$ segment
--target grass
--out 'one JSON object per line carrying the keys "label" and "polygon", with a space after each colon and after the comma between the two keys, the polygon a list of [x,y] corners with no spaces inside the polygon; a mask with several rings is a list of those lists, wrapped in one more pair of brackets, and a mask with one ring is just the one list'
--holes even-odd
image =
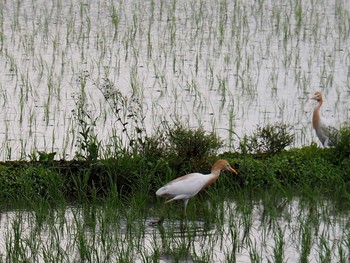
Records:
{"label": "grass", "polygon": [[[346,130],[342,131],[339,146],[329,149],[320,149],[315,144],[301,149],[270,151],[253,154],[228,152],[218,156],[216,152],[220,143],[215,134],[206,135],[203,130],[189,131],[180,126],[173,127],[166,136],[155,138],[139,146],[148,151],[127,151],[112,158],[100,159],[95,150],[91,150],[91,145],[95,145],[96,136],[91,142],[88,126],[83,126],[81,147],[86,150],[85,155],[76,155],[82,160],[68,161],[54,161],[55,153],[40,152],[32,155],[32,161],[4,162],[0,167],[3,205],[12,203],[10,209],[25,207],[33,219],[32,227],[41,232],[46,224],[58,225],[50,214],[58,211],[62,215],[61,226],[67,224],[64,211],[68,210],[72,200],[78,206],[71,211],[77,248],[68,255],[87,260],[100,255],[100,251],[95,251],[95,255],[89,254],[97,242],[99,225],[121,224],[126,233],[121,236],[111,238],[125,239],[138,237],[132,247],[137,250],[144,250],[144,240],[150,230],[147,223],[159,215],[161,203],[158,199],[154,207],[153,194],[158,187],[177,176],[193,170],[205,172],[213,161],[219,158],[226,158],[240,172],[239,176],[222,175],[219,181],[208,190],[201,193],[189,204],[188,213],[191,224],[183,225],[182,206],[172,205],[166,211],[166,242],[170,239],[177,244],[177,231],[189,239],[187,246],[180,244],[180,251],[170,246],[163,249],[171,251],[171,257],[175,259],[193,257],[199,260],[210,261],[214,255],[214,251],[204,250],[197,254],[193,252],[198,236],[197,230],[208,236],[206,242],[217,242],[210,237],[227,236],[226,227],[230,226],[232,238],[246,244],[251,260],[260,260],[260,252],[267,250],[273,261],[283,261],[288,250],[286,237],[293,230],[294,224],[305,224],[297,237],[302,241],[301,256],[306,261],[311,252],[310,230],[314,227],[328,229],[333,226],[332,216],[342,211],[348,211],[349,207],[343,201],[349,198],[349,178],[347,173],[349,166],[346,144],[348,137]],[[329,244],[320,239],[321,252],[320,257],[323,261],[329,258]],[[135,257],[132,252],[121,245],[121,250],[127,261],[133,261]],[[262,236],[256,234],[256,214],[259,214],[259,222],[264,229]],[[276,142],[276,136],[273,134],[264,136],[265,143]],[[15,243],[12,239],[17,235],[15,231],[8,241],[23,246],[21,237]],[[20,259],[29,255],[26,248],[21,252]],[[10,254],[19,249],[10,247],[6,253]],[[274,248],[272,252],[264,246],[256,246],[260,243]],[[289,209],[296,209],[300,211],[298,215],[294,215]],[[235,255],[224,253],[223,257],[235,258]],[[280,139],[289,138],[286,130]],[[14,220],[13,231],[19,228]],[[119,211],[117,217],[113,215],[115,208]],[[239,250],[239,244],[235,244],[234,252]],[[227,239],[219,241],[226,246]],[[190,158],[188,162],[182,162],[185,157]],[[296,195],[299,205],[293,201]],[[281,219],[285,227],[278,224]],[[32,241],[34,247],[41,246]],[[164,141],[162,146],[157,140]],[[339,151],[338,159],[334,158]],[[329,181],[334,182],[331,188]],[[343,250],[342,244],[337,244]],[[330,233],[322,231],[325,235]],[[89,230],[86,234],[86,226]]]}
{"label": "grass", "polygon": [[[302,152],[306,155],[310,154],[308,149],[299,149],[280,153],[261,159],[254,157],[222,156],[239,166],[240,175],[235,177],[223,174],[217,183],[191,200],[188,209],[189,222],[185,225],[182,215],[183,209],[182,204],[175,203],[168,206],[164,226],[156,228],[147,225],[157,215],[162,203],[152,197],[155,189],[176,174],[166,161],[154,163],[142,158],[137,159],[99,160],[98,168],[87,161],[82,162],[60,163],[47,157],[48,163],[43,162],[2,164],[2,179],[15,167],[17,178],[33,177],[51,179],[55,188],[50,188],[50,182],[35,181],[25,183],[21,191],[22,197],[18,197],[8,210],[2,207],[3,222],[0,226],[4,238],[0,240],[3,244],[2,259],[6,261],[16,258],[31,261],[57,259],[61,262],[72,262],[76,260],[126,262],[168,260],[190,260],[208,262],[215,260],[224,261],[228,259],[240,261],[247,257],[254,261],[260,261],[266,258],[273,262],[282,262],[293,259],[307,262],[314,259],[325,260],[334,260],[343,258],[349,253],[347,245],[347,219],[350,210],[348,206],[337,206],[338,201],[343,200],[349,182],[340,173],[338,176],[345,188],[336,191],[327,183],[318,182],[316,188],[314,181],[321,178],[305,178],[330,165],[332,160],[327,158],[329,150],[313,151],[313,159],[302,157],[298,160],[293,159]],[[307,171],[300,170],[298,177],[289,178],[286,172],[291,166],[286,165],[278,166],[286,160],[293,160],[295,169],[308,165],[311,170]],[[81,175],[82,181],[68,182]],[[265,165],[272,171],[267,174],[261,172],[266,171]],[[329,173],[335,178],[334,171],[329,169]],[[334,252],[331,247],[337,247],[339,252]],[[76,194],[69,193],[69,186]],[[56,184],[64,178],[64,184]],[[51,190],[43,192],[39,190],[45,188]],[[313,162],[317,163],[318,167],[309,164]],[[278,171],[287,177],[280,177]],[[69,202],[75,196],[73,205]]]}
{"label": "grass", "polygon": [[[251,3],[242,1],[135,1],[115,3],[88,0],[77,4],[72,1],[39,4],[26,1],[0,3],[0,61],[1,117],[4,124],[0,130],[0,159],[11,161],[0,163],[1,213],[0,261],[41,261],[146,262],[191,260],[198,262],[226,261],[281,262],[292,260],[304,262],[346,261],[349,255],[348,211],[350,167],[349,163],[348,130],[342,130],[343,142],[333,149],[319,149],[313,142],[313,132],[310,126],[311,105],[306,98],[321,86],[325,94],[324,113],[340,122],[349,118],[347,105],[349,80],[349,6],[346,1],[299,1],[282,4],[276,0]],[[227,158],[241,174],[237,177],[221,176],[217,183],[189,203],[189,225],[182,223],[182,205],[170,205],[164,228],[150,228],[147,223],[157,215],[163,204],[153,196],[157,188],[177,176],[194,170],[206,172],[216,158]],[[284,144],[277,145],[263,136],[284,136],[270,124],[283,123],[294,128]],[[246,141],[240,140],[247,134],[252,134]],[[262,130],[252,133],[257,125]]]}

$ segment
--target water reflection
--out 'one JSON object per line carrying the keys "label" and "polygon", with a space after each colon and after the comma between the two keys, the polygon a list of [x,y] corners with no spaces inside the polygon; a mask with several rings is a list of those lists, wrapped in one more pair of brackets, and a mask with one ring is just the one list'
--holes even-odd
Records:
{"label": "water reflection", "polygon": [[[87,114],[96,125],[94,130],[99,139],[110,138],[117,134],[119,139],[124,140],[123,127],[110,104],[113,94],[120,92],[119,100],[127,100],[129,105],[118,105],[118,110],[126,110],[125,115],[141,115],[141,119],[133,118],[123,119],[123,123],[129,123],[128,129],[133,132],[139,124],[135,121],[145,118],[143,123],[149,136],[165,121],[180,120],[191,128],[201,126],[208,131],[216,131],[230,149],[238,145],[237,140],[254,131],[258,125],[280,122],[293,125],[297,147],[317,141],[311,126],[311,116],[313,105],[308,98],[318,89],[324,90],[326,100],[323,106],[325,116],[334,120],[335,124],[342,123],[349,118],[349,32],[347,28],[350,14],[350,2],[337,0],[325,1],[300,1],[297,8],[293,1],[263,1],[258,4],[254,1],[224,1],[219,4],[215,1],[176,1],[171,4],[160,1],[116,1],[112,2],[85,0],[79,5],[74,0],[61,2],[22,0],[20,5],[12,1],[3,1],[1,22],[0,49],[0,75],[1,105],[0,118],[3,124],[0,128],[0,159],[14,159],[25,158],[34,151],[56,151],[58,158],[74,158],[79,134],[79,123],[75,115],[79,97],[84,97]],[[114,144],[106,140],[103,145]]]}
{"label": "water reflection", "polygon": [[209,220],[199,215],[197,220],[186,221],[166,219],[161,226],[148,226],[155,217],[136,218],[127,221],[123,214],[114,214],[102,207],[94,207],[94,213],[87,213],[85,208],[76,206],[50,210],[45,213],[38,211],[15,210],[2,212],[0,224],[0,261],[7,262],[15,257],[37,262],[46,262],[48,258],[55,258],[63,262],[83,261],[118,262],[122,260],[133,262],[155,261],[160,262],[233,262],[250,262],[255,261],[264,262],[280,260],[290,262],[318,262],[323,260],[335,262],[345,260],[349,255],[349,240],[350,240],[348,211],[334,211],[332,202],[326,200],[316,203],[306,203],[296,197],[292,199],[280,199],[277,206],[264,200],[251,200],[246,207],[232,200],[227,200],[218,209],[224,209],[224,220]]}

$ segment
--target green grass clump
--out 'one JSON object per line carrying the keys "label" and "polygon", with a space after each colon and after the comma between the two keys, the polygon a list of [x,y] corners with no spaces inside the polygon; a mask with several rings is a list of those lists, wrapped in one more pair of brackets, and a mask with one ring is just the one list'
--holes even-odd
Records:
{"label": "green grass clump", "polygon": [[336,157],[335,159],[339,162],[346,161],[344,162],[349,162],[350,154],[350,127],[346,127],[348,128],[343,128],[339,131],[338,136],[338,140],[333,152],[334,156]]}
{"label": "green grass clump", "polygon": [[37,163],[32,163],[16,162],[11,165],[0,165],[0,183],[2,187],[2,190],[0,194],[2,200],[34,200],[38,198],[50,201],[55,201],[64,199],[65,179],[60,173],[53,171],[50,168]]}
{"label": "green grass clump", "polygon": [[254,154],[263,155],[261,154],[269,155],[274,154],[281,151],[292,144],[294,140],[294,135],[290,133],[292,127],[287,125],[279,123],[281,124],[268,125],[264,127],[258,126],[257,130],[253,134],[249,136],[245,136],[243,140],[240,143],[240,148],[242,153]]}
{"label": "green grass clump", "polygon": [[144,158],[156,160],[161,158],[166,159],[175,170],[181,173],[192,169],[203,169],[203,166],[208,164],[208,161],[215,156],[220,148],[222,147],[223,143],[215,133],[207,133],[203,128],[192,129],[186,128],[182,125],[176,123],[173,127],[169,127],[165,132],[157,134],[151,137],[147,137],[141,146],[139,151]]}
{"label": "green grass clump", "polygon": [[233,161],[240,174],[240,179],[236,179],[243,187],[247,187],[252,189],[274,187],[282,188],[290,186],[297,191],[302,191],[310,187],[326,194],[336,194],[339,190],[339,186],[346,187],[350,187],[350,182],[348,174],[350,167],[350,162],[344,162],[340,165],[334,163],[333,149],[326,149],[320,148],[315,144],[299,149],[293,149],[275,154],[270,156],[250,155],[241,155],[225,153],[222,157]]}
{"label": "green grass clump", "polygon": [[169,152],[169,156],[171,160],[175,163],[183,166],[183,170],[187,166],[194,169],[198,169],[202,166],[208,162],[208,160],[217,154],[218,149],[222,146],[222,142],[215,133],[210,133],[208,134],[201,128],[193,130],[187,129],[181,126],[169,130],[169,142],[171,151]]}

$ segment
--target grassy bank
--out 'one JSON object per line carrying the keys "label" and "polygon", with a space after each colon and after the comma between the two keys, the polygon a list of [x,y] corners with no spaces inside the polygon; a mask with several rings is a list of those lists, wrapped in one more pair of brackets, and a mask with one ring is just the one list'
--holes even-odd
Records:
{"label": "grassy bank", "polygon": [[162,158],[158,159],[152,158],[148,159],[142,156],[127,156],[91,161],[86,160],[82,161],[73,160],[69,161],[24,161],[4,162],[0,163],[0,182],[2,189],[0,199],[10,201],[27,199],[32,200],[38,198],[54,202],[60,199],[65,200],[86,201],[96,197],[104,197],[112,192],[122,199],[134,194],[141,195],[148,199],[154,197],[155,190],[163,184],[178,176],[194,170],[205,173],[209,172],[212,163],[219,158],[226,158],[239,172],[239,176],[234,176],[223,174],[217,183],[210,188],[221,189],[227,193],[241,189],[255,191],[270,188],[284,189],[288,187],[300,192],[306,192],[311,189],[327,195],[344,195],[344,198],[350,198],[347,193],[350,188],[350,158],[335,158],[336,154],[334,149],[322,149],[314,145],[299,149],[285,150],[272,155],[244,154],[227,152],[216,156],[212,156],[206,160],[189,160],[185,165],[173,159]]}

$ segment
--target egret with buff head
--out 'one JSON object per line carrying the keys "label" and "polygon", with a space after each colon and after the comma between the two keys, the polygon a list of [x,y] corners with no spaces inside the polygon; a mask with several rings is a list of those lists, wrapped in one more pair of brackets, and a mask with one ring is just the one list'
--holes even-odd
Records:
{"label": "egret with buff head", "polygon": [[[164,202],[167,204],[173,201],[178,200],[183,200],[184,204],[184,215],[187,220],[187,207],[189,199],[194,196],[198,194],[198,192],[216,182],[220,175],[221,171],[229,171],[233,173],[238,174],[236,170],[231,167],[227,160],[219,160],[214,163],[211,169],[211,174],[192,173],[179,177],[160,188],[156,191],[156,195],[159,196],[169,198]],[[163,215],[158,221],[150,223],[153,224],[161,224],[164,219]]]}
{"label": "egret with buff head", "polygon": [[334,146],[336,143],[337,136],[338,132],[338,130],[328,124],[330,122],[321,115],[321,107],[323,103],[323,99],[322,94],[319,90],[310,98],[317,101],[317,104],[314,109],[313,114],[312,121],[313,127],[315,130],[316,134],[323,146],[323,147]]}

